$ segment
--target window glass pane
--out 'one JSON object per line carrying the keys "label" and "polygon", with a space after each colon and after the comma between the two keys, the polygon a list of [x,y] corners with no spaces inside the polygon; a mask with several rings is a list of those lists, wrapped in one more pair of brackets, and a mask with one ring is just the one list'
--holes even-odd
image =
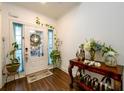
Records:
{"label": "window glass pane", "polygon": [[49,49],[53,48],[53,45],[49,45]]}
{"label": "window glass pane", "polygon": [[49,42],[53,42],[53,38],[49,38]]}
{"label": "window glass pane", "polygon": [[52,45],[52,42],[47,43],[50,45]]}
{"label": "window glass pane", "polygon": [[16,30],[15,34],[16,32],[16,35],[21,35],[21,28],[17,26],[15,29]]}
{"label": "window glass pane", "polygon": [[18,44],[18,49],[21,50],[22,49],[22,45],[20,44]]}
{"label": "window glass pane", "polygon": [[49,38],[52,39],[52,35],[49,35]]}
{"label": "window glass pane", "polygon": [[22,49],[22,31],[23,25],[22,24],[14,23],[13,24],[14,32],[15,40],[19,46],[18,50],[16,52],[16,57],[19,61],[20,64],[19,71],[20,72],[24,71],[23,62]]}
{"label": "window glass pane", "polygon": [[22,50],[18,50],[17,49],[16,54],[21,54]]}
{"label": "window glass pane", "polygon": [[49,42],[49,45],[52,45],[52,42]]}
{"label": "window glass pane", "polygon": [[53,48],[53,30],[48,30],[48,55],[49,53],[48,58],[48,64],[52,64],[52,62],[50,61],[52,61],[50,57],[50,54]]}
{"label": "window glass pane", "polygon": [[21,44],[21,36],[16,36],[16,42],[19,44]]}

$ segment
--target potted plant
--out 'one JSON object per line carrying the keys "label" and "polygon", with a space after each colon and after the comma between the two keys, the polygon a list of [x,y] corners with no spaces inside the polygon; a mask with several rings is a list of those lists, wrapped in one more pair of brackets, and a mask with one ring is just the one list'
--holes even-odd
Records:
{"label": "potted plant", "polygon": [[18,49],[18,45],[15,41],[13,44],[12,42],[12,49],[7,55],[7,56],[9,59],[11,63],[10,63],[6,65],[7,71],[11,73],[12,72],[16,72],[18,69],[20,65],[20,64],[17,58],[16,57],[16,50]]}
{"label": "potted plant", "polygon": [[54,48],[50,54],[50,58],[52,59],[52,63],[54,67],[60,66],[61,55],[60,54],[59,48],[61,44],[60,40],[57,38],[56,33],[54,36],[54,42],[55,40],[54,46],[55,44],[55,50]]}
{"label": "potted plant", "polygon": [[53,66],[56,66],[57,65],[57,61],[58,63],[60,59],[60,51],[56,50],[52,50],[51,54],[50,52],[50,58],[51,56]]}

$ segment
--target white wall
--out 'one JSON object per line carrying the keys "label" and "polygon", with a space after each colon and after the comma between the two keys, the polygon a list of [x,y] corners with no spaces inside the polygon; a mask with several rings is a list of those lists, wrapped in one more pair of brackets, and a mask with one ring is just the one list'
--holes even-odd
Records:
{"label": "white wall", "polygon": [[90,3],[83,3],[78,7],[74,9],[74,10],[67,14],[65,16],[58,20],[57,25],[57,30],[58,36],[63,42],[61,49],[62,55],[62,69],[67,72],[69,64],[69,60],[75,58],[75,55],[78,48],[81,43],[82,43],[87,39],[93,38],[102,42],[106,42],[108,44],[112,45],[112,47],[118,51],[119,55],[118,60],[118,64],[124,65],[123,60],[124,62],[124,51],[123,53],[124,47],[124,42],[123,44],[124,36],[124,3],[92,3],[88,2]]}
{"label": "white wall", "polygon": [[[56,21],[52,19],[45,16],[32,11],[28,10],[27,9],[16,6],[10,4],[4,3],[2,3],[2,22],[3,26],[2,27],[3,37],[5,37],[5,57],[10,48],[11,42],[10,43],[11,39],[11,37],[10,36],[12,32],[11,33],[11,29],[10,22],[13,20],[18,22],[22,22],[20,23],[24,24],[25,28],[27,26],[31,26],[31,24],[33,28],[34,26],[36,17],[38,16],[41,20],[42,23],[47,24],[45,23],[50,24],[54,26],[56,25],[55,22]],[[45,56],[43,60],[39,60],[39,62],[35,62],[31,65],[32,67],[31,71],[29,72],[33,72],[38,71],[44,68],[45,65],[45,68],[48,63],[47,50],[47,28],[43,27],[45,28],[41,28],[44,29],[44,34],[45,38],[44,36],[45,44]],[[19,18],[14,18],[10,16],[9,17],[9,13],[12,13],[10,14],[18,17]],[[3,58],[3,64],[5,64],[5,62],[8,63],[8,60],[5,60],[6,58],[4,60],[4,56]],[[25,30],[27,31],[26,28]],[[4,49],[3,52],[4,54]],[[28,43],[27,41],[26,43]],[[26,37],[25,38],[26,40]]]}
{"label": "white wall", "polygon": [[63,41],[62,50],[62,58],[63,62],[62,67],[65,69],[67,69],[69,61],[69,59],[71,59],[75,57],[75,54],[80,44],[84,42],[85,40],[86,39],[93,38],[102,42],[106,42],[108,44],[112,45],[112,47],[118,51],[119,55],[118,60],[118,64],[124,65],[123,62],[124,58],[124,54],[123,49],[124,45],[122,42],[124,38],[123,36],[124,32],[124,11],[123,13],[124,7],[124,3],[82,3],[81,5],[74,10],[69,13],[63,17],[59,20],[58,19],[57,25],[58,37]]}

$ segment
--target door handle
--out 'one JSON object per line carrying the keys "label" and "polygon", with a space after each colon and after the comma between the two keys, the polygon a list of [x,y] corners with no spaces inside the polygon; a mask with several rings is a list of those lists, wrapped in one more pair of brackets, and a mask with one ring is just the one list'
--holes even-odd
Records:
{"label": "door handle", "polygon": [[28,62],[28,48],[25,48],[25,61]]}

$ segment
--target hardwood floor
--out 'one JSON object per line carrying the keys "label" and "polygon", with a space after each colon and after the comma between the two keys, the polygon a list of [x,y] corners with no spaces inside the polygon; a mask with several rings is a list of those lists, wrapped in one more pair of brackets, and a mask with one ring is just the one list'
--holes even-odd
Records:
{"label": "hardwood floor", "polygon": [[53,70],[55,71],[52,70],[50,71],[53,71],[54,74],[50,76],[43,79],[37,81],[30,84],[27,83],[27,81],[26,77],[24,78],[19,79],[14,81],[12,81],[6,84],[1,90],[4,91],[77,91],[82,90],[75,84],[73,89],[69,87],[69,83],[70,79],[69,81],[69,76],[64,72],[58,69]]}

